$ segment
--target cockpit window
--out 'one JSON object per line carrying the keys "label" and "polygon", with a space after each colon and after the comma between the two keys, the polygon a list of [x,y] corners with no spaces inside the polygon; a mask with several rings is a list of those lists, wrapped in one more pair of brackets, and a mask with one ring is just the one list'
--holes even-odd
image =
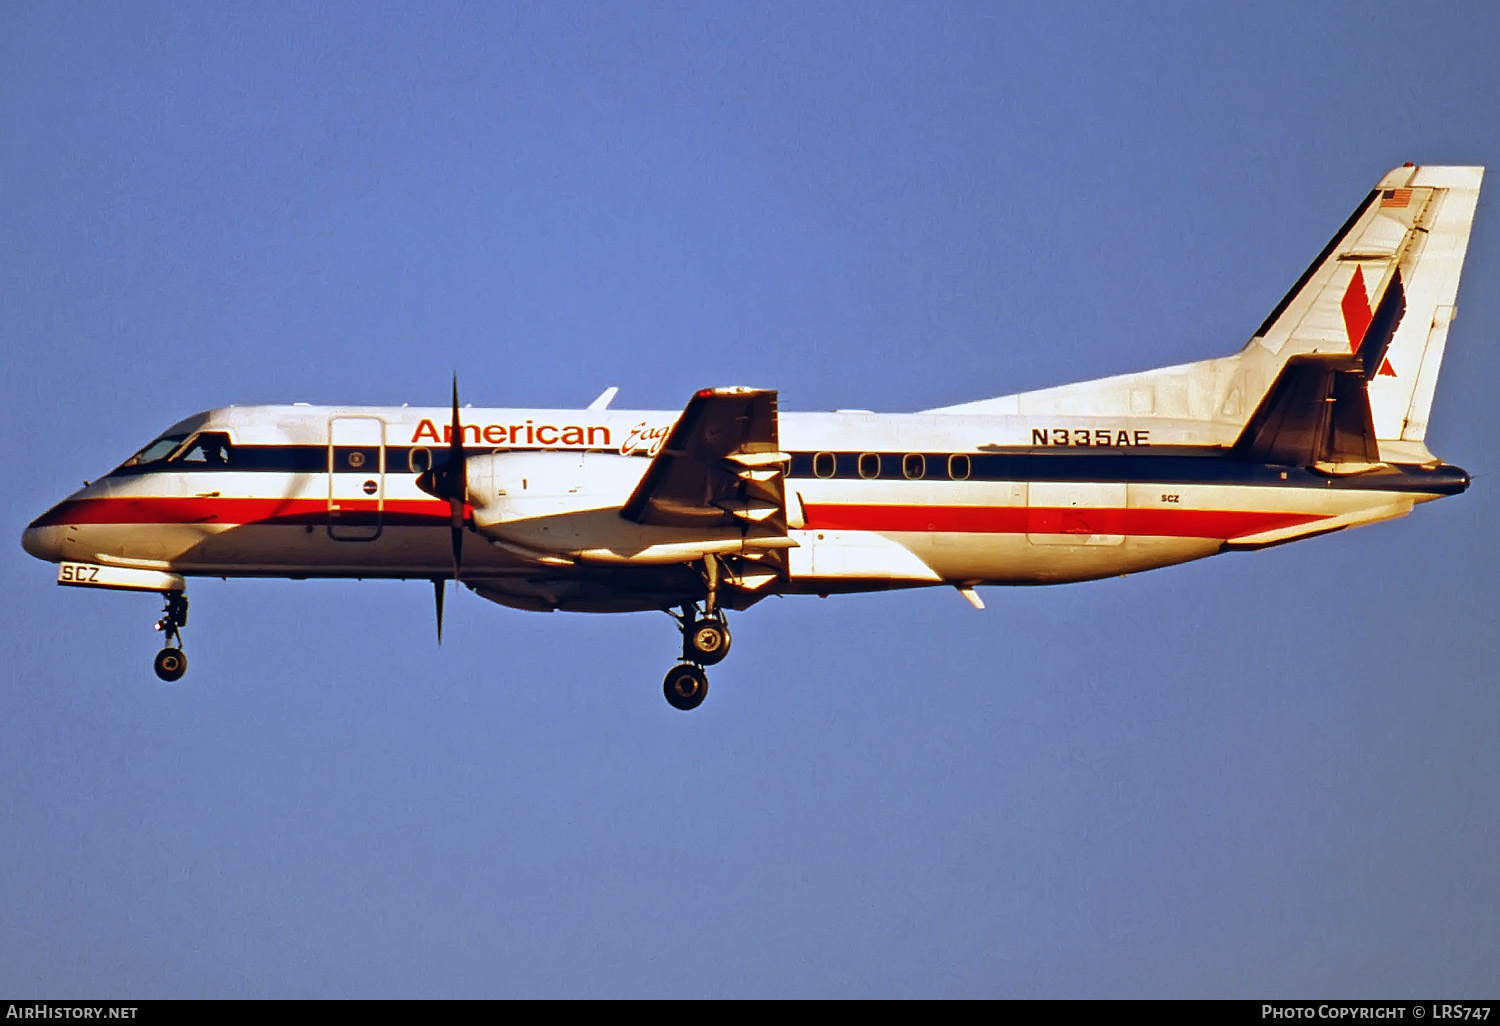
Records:
{"label": "cockpit window", "polygon": [[182,469],[227,466],[231,463],[233,451],[229,433],[220,432],[201,432],[193,435],[173,434],[160,437],[138,452],[122,464],[118,471],[132,472],[165,464],[182,465]]}
{"label": "cockpit window", "polygon": [[158,462],[163,460],[184,442],[187,435],[174,435],[164,436],[155,440],[124,462],[121,467],[136,467]]}
{"label": "cockpit window", "polygon": [[204,432],[197,435],[178,453],[172,457],[172,462],[176,463],[180,462],[213,465],[226,465],[230,462],[231,450],[228,434],[220,432]]}

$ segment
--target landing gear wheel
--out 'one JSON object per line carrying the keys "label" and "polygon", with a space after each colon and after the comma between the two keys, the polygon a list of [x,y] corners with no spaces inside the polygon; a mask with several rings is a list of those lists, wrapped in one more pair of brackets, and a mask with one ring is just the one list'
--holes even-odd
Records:
{"label": "landing gear wheel", "polygon": [[708,678],[700,667],[690,664],[680,664],[672,669],[666,676],[664,683],[664,692],[667,702],[678,710],[687,711],[697,708],[703,702],[708,690]]}
{"label": "landing gear wheel", "polygon": [[731,642],[731,636],[727,625],[724,621],[716,619],[700,619],[693,623],[683,632],[684,640],[684,658],[693,662],[704,666],[717,664],[727,656]]}
{"label": "landing gear wheel", "polygon": [[181,649],[169,647],[159,651],[154,660],[154,669],[157,676],[164,681],[174,682],[180,679],[186,672],[187,662],[185,654]]}

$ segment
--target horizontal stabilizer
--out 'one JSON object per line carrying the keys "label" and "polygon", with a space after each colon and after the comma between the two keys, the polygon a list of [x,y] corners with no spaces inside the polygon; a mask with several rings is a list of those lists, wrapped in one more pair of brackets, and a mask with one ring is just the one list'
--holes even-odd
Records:
{"label": "horizontal stabilizer", "polygon": [[1380,458],[1368,395],[1364,364],[1351,357],[1310,355],[1294,357],[1287,362],[1232,449],[1235,457],[1248,461],[1292,466],[1337,465],[1365,465],[1378,463]]}

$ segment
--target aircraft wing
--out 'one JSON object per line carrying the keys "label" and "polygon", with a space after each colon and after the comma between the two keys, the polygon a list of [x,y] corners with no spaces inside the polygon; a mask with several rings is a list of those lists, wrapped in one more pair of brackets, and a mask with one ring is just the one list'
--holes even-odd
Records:
{"label": "aircraft wing", "polygon": [[744,388],[702,389],[691,398],[663,446],[621,510],[621,517],[643,524],[705,529],[738,526],[750,537],[785,537],[787,530],[785,476],[791,458],[780,450],[776,391]]}

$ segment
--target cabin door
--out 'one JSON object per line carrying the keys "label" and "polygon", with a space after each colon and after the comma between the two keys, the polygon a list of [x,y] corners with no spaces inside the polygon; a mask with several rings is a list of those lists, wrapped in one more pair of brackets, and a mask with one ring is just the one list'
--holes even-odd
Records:
{"label": "cabin door", "polygon": [[369,541],[379,537],[382,527],[385,492],[384,422],[374,417],[350,416],[330,419],[328,454],[328,533],[331,538],[342,541]]}

